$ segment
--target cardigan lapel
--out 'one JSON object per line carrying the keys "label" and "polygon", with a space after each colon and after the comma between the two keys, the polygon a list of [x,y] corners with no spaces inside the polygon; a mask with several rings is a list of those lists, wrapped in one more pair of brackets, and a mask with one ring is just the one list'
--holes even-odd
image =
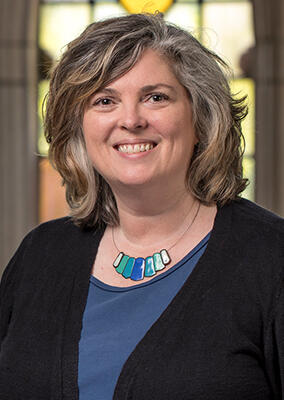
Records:
{"label": "cardigan lapel", "polygon": [[89,231],[77,230],[75,235],[71,237],[71,241],[69,251],[69,259],[72,264],[69,268],[73,275],[72,288],[70,288],[70,293],[69,310],[66,317],[63,339],[62,362],[62,391],[64,400],[78,400],[79,396],[78,389],[78,371],[79,349],[79,342],[81,334],[83,314],[86,304],[89,286],[89,281],[93,264],[96,256],[100,241],[103,235],[105,228],[98,228]]}

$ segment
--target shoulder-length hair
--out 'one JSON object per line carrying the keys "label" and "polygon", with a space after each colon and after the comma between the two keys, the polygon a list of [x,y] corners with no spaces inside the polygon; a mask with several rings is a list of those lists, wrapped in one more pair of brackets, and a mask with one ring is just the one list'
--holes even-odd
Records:
{"label": "shoulder-length hair", "polygon": [[221,58],[198,42],[191,34],[172,24],[166,23],[160,14],[133,14],[90,24],[80,36],[69,44],[61,59],[51,74],[50,89],[46,100],[45,129],[46,140],[50,143],[49,158],[62,177],[66,190],[66,198],[75,222],[82,226],[92,226],[97,223],[116,225],[120,223],[115,199],[110,187],[103,177],[94,169],[88,157],[82,127],[83,114],[91,95],[132,68],[145,49],[151,49],[166,57],[180,83],[187,89],[192,105],[194,127],[198,141],[192,157],[188,162],[186,185],[196,198],[206,205],[215,204],[223,205],[238,196],[246,188],[247,180],[242,177],[242,142],[241,121],[247,113],[244,98],[236,99],[232,96],[225,74],[227,66]]}

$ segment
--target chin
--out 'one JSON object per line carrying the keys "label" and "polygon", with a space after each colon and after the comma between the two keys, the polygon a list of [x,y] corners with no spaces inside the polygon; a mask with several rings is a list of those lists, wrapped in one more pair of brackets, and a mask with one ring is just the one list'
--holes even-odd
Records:
{"label": "chin", "polygon": [[140,188],[144,186],[146,187],[150,185],[153,185],[155,180],[151,177],[147,176],[143,176],[136,174],[131,174],[129,175],[117,177],[111,180],[112,181],[110,184],[112,187],[112,184],[117,187],[123,187],[136,188]]}
{"label": "chin", "polygon": [[137,176],[136,178],[130,179],[128,179],[120,180],[119,183],[121,185],[134,188],[137,187],[137,188],[140,187],[146,186],[152,183],[153,183],[153,181],[148,179],[137,179]]}

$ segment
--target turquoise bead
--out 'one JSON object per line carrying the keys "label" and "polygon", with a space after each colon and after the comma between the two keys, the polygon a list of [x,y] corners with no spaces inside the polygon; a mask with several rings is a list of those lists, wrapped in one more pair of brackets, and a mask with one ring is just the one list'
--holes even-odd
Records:
{"label": "turquoise bead", "polygon": [[156,274],[156,272],[154,266],[154,262],[153,257],[147,257],[145,261],[145,277],[150,277]]}
{"label": "turquoise bead", "polygon": [[122,274],[125,278],[130,278],[130,277],[132,273],[133,267],[135,262],[135,258],[131,258],[133,257],[129,258]]}
{"label": "turquoise bead", "polygon": [[159,271],[165,268],[165,266],[162,260],[160,253],[156,253],[153,255],[155,271]]}
{"label": "turquoise bead", "polygon": [[165,267],[171,260],[166,250],[164,249],[151,256],[150,256],[145,259],[141,257],[136,258],[126,255],[122,252],[119,253],[115,260],[113,264],[117,272],[127,279],[129,278],[134,281],[138,281],[143,279],[145,275],[145,277],[151,277],[155,275],[157,271],[162,271]]}
{"label": "turquoise bead", "polygon": [[122,274],[128,261],[129,257],[130,256],[124,255],[121,260],[117,268],[116,269],[117,272],[121,274]]}

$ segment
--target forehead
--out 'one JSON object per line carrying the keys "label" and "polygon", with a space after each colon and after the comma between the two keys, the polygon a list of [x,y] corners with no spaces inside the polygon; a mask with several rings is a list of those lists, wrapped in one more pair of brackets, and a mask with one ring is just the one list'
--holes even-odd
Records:
{"label": "forehead", "polygon": [[151,49],[146,49],[141,55],[135,64],[126,72],[122,75],[115,79],[111,81],[112,82],[104,87],[115,87],[124,84],[136,86],[154,86],[160,83],[171,86],[178,87],[183,87],[178,80],[174,72],[171,62],[167,57],[162,55],[158,52]]}

